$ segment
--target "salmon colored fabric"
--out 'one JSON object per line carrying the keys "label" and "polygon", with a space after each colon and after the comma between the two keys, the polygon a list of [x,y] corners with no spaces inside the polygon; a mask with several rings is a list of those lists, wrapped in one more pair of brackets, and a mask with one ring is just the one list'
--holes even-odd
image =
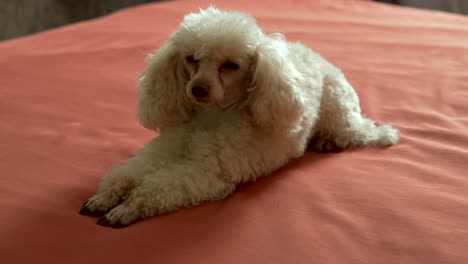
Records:
{"label": "salmon colored fabric", "polygon": [[129,9],[104,18],[78,24],[20,39],[0,43],[0,262],[5,263],[221,263],[225,264],[252,263],[347,263],[468,263],[468,17],[421,10],[409,9],[356,0],[214,1],[218,7],[247,11],[255,16],[267,32],[283,32],[290,40],[299,40],[314,48],[343,70],[361,97],[362,107],[367,115],[381,122],[391,123],[401,130],[401,143],[388,149],[365,148],[329,154],[308,153],[279,171],[252,184],[243,185],[228,199],[147,219],[123,229],[112,229],[95,225],[97,219],[78,215],[82,203],[93,194],[101,176],[118,162],[126,159],[155,134],[140,127],[135,116],[137,76],[143,68],[145,55],[161,45],[178,25],[184,14],[207,6],[205,0],[160,3]]}

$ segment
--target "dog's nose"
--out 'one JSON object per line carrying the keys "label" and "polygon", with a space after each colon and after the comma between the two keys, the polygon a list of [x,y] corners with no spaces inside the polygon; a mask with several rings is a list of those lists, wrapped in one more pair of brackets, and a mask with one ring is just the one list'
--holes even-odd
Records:
{"label": "dog's nose", "polygon": [[195,86],[193,87],[192,88],[192,93],[195,98],[200,99],[201,99],[207,96],[209,92],[209,88],[207,87],[199,86]]}

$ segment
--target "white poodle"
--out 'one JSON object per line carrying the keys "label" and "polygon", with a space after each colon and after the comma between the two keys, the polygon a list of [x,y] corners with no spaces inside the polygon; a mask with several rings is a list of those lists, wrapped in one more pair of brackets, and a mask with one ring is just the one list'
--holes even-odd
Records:
{"label": "white poodle", "polygon": [[84,204],[80,214],[102,217],[97,224],[112,227],[122,227],[145,217],[168,212],[184,207],[195,206],[205,201],[222,199],[231,194],[239,183],[251,181],[275,171],[292,159],[302,156],[310,141],[312,149],[324,151],[362,146],[387,146],[395,144],[399,139],[398,131],[389,125],[378,126],[362,114],[357,95],[340,70],[302,44],[287,42],[281,34],[265,35],[251,16],[240,12],[222,11],[212,7],[197,13],[188,14],[167,43],[148,58],[147,66],[139,81],[138,116],[145,128],[159,130],[160,134],[123,165],[115,169],[104,177],[97,193]]}

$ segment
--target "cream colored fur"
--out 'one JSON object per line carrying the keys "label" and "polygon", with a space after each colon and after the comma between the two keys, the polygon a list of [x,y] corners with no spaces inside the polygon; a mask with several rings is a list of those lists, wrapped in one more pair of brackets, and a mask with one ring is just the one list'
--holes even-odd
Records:
{"label": "cream colored fur", "polygon": [[[388,146],[397,143],[399,138],[398,131],[389,125],[378,126],[371,120],[362,115],[357,95],[340,70],[300,43],[288,43],[281,34],[265,35],[251,16],[238,12],[227,12],[211,7],[198,13],[189,13],[167,43],[148,58],[147,67],[139,80],[138,117],[146,128],[160,131],[160,135],[149,143],[123,165],[105,175],[96,195],[89,199],[81,209],[82,214],[103,216],[97,223],[105,226],[122,227],[142,218],[200,204],[205,201],[222,199],[233,192],[238,184],[256,179],[275,171],[292,159],[302,156],[310,140],[311,147],[319,151],[364,146]],[[209,92],[208,96],[199,101],[193,94],[196,86],[207,88]]]}

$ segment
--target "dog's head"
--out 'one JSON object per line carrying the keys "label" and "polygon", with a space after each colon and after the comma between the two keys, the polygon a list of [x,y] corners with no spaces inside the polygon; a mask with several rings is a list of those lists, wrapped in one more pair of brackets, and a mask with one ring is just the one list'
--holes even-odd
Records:
{"label": "dog's head", "polygon": [[148,65],[140,79],[140,89],[138,115],[144,126],[151,129],[160,128],[170,124],[175,124],[189,118],[193,110],[210,105],[216,105],[222,108],[233,107],[247,104],[251,105],[252,115],[262,122],[272,122],[272,116],[280,110],[278,105],[287,105],[289,100],[281,100],[286,96],[290,95],[289,88],[283,88],[291,85],[286,78],[288,74],[286,44],[281,38],[266,36],[257,25],[255,19],[244,13],[233,11],[228,12],[209,7],[208,9],[186,15],[178,30],[172,34],[167,43],[148,59]]}
{"label": "dog's head", "polygon": [[243,88],[250,84],[248,76],[254,52],[262,33],[251,16],[238,12],[224,12],[212,7],[197,13],[193,13],[186,16],[180,26],[179,30],[175,32],[170,40],[179,54],[179,58],[188,77],[185,89],[186,95],[197,105],[217,104],[222,107],[233,104],[243,96]]}

